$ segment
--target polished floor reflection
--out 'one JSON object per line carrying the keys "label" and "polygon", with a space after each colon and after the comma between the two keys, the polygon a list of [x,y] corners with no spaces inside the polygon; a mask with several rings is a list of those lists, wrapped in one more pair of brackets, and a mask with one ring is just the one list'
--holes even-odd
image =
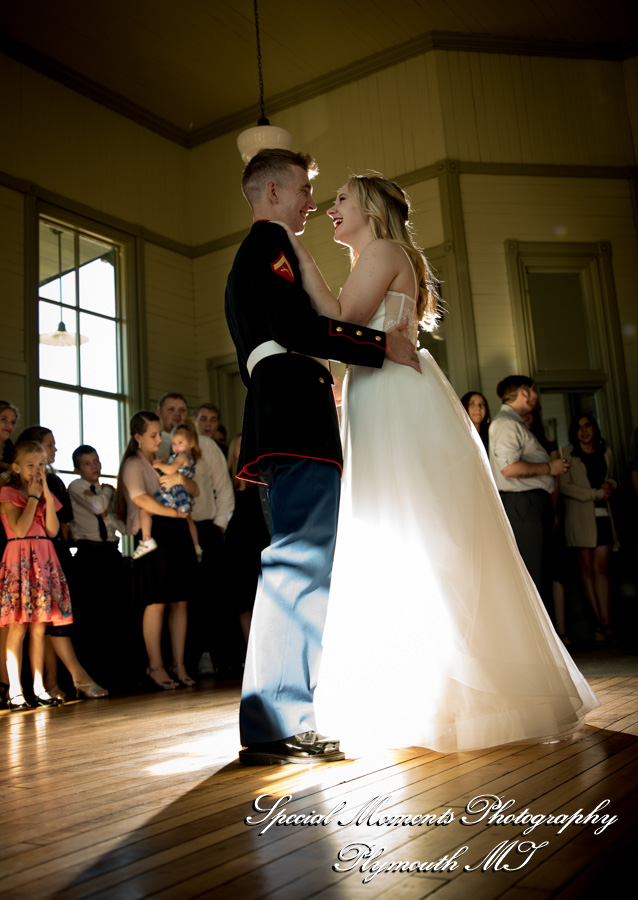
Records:
{"label": "polished floor reflection", "polygon": [[275,898],[279,900],[435,897],[439,900],[532,900],[588,898],[610,890],[631,863],[630,850],[635,844],[638,777],[638,676],[601,676],[589,679],[602,702],[580,733],[561,743],[513,746],[446,755],[422,749],[387,751],[322,767],[241,768],[237,761],[238,685],[212,685],[171,693],[71,703],[57,709],[0,715],[0,751],[4,759],[0,809],[0,881],[3,900],[86,900],[229,898]]}

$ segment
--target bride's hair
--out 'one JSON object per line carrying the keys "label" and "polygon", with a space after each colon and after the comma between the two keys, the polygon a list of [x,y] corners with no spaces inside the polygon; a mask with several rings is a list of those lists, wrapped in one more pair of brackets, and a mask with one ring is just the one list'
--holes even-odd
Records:
{"label": "bride's hair", "polygon": [[[433,330],[437,325],[439,317],[438,307],[439,303],[438,283],[423,253],[416,243],[413,236],[413,228],[409,220],[411,209],[409,198],[400,186],[375,172],[369,172],[365,174],[351,176],[346,185],[363,211],[368,215],[375,238],[390,240],[402,246],[408,254],[415,268],[419,287],[419,296],[417,302],[417,312],[420,323],[426,330]],[[356,261],[356,255],[351,251],[352,262]]]}

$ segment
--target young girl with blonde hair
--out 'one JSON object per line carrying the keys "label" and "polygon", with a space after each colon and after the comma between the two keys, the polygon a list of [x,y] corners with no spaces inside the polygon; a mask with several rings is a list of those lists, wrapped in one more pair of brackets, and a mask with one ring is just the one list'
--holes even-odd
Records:
{"label": "young girl with blonde hair", "polygon": [[16,445],[9,483],[0,489],[0,515],[7,537],[7,545],[0,566],[0,626],[8,627],[7,648],[7,665],[9,680],[8,708],[17,711],[29,708],[20,681],[24,637],[29,630],[29,649],[33,679],[33,690],[37,706],[57,706],[61,701],[45,690],[43,681],[46,623],[67,624],[72,621],[70,596],[66,580],[51,541],[59,529],[57,511],[61,506],[48,487],[46,477],[47,457],[42,445],[34,441],[26,441]]}

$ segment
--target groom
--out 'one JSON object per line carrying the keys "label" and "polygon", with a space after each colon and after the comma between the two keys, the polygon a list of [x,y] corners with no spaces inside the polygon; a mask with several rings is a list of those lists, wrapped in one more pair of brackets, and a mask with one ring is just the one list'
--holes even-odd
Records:
{"label": "groom", "polygon": [[271,220],[280,220],[298,234],[304,231],[307,215],[316,209],[311,182],[318,169],[312,157],[284,150],[262,150],[249,162],[243,174],[242,190],[253,212],[253,227],[237,253],[227,284],[225,306],[228,325],[236,347],[241,378],[247,389],[237,476],[268,485],[272,519],[272,544],[262,552],[262,569],[253,614],[244,675],[240,710],[241,764],[248,765],[325,762],[345,759],[338,742],[315,733],[313,697],[318,671],[336,533],[342,459],[338,420],[332,389],[333,380],[325,359],[381,368],[385,356],[399,363],[418,367],[412,343],[396,331],[386,333],[317,316],[303,287],[298,262],[285,230]]}

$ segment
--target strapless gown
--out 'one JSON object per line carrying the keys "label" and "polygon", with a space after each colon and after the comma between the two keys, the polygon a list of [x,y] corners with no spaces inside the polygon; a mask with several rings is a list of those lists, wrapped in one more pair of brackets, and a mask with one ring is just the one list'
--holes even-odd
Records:
{"label": "strapless gown", "polygon": [[[386,361],[380,370],[351,366],[346,375],[342,416],[344,469],[337,541],[321,666],[315,698],[318,731],[338,737],[347,753],[386,747],[421,746],[444,752],[477,749],[512,742],[558,738],[569,736],[598,701],[558,637],[519,554],[480,439],[448,381],[427,351],[420,351],[421,372]],[[414,344],[417,330],[414,299],[389,291],[369,325],[384,330],[408,314]]]}

